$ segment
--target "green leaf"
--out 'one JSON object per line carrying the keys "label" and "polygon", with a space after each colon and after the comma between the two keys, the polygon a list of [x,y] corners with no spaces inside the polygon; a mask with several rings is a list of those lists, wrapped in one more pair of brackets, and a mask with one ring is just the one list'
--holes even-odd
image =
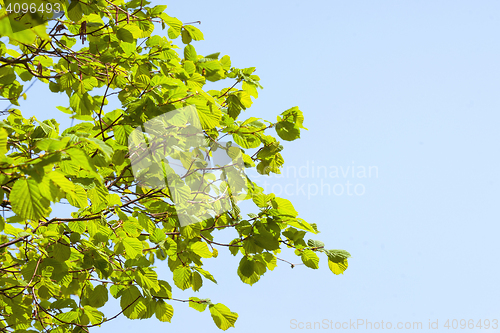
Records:
{"label": "green leaf", "polygon": [[84,189],[80,186],[76,184],[75,183],[74,191],[66,193],[66,198],[71,205],[75,207],[84,208],[88,206],[87,198],[87,194]]}
{"label": "green leaf", "polygon": [[[211,273],[205,270],[200,267],[196,267],[195,265],[194,269],[200,273],[204,277],[209,280],[216,284],[218,283]],[[214,250],[215,252],[215,249]]]}
{"label": "green leaf", "polygon": [[243,148],[247,149],[248,148],[256,148],[260,146],[261,142],[261,141],[258,136],[254,134],[234,133],[232,135],[236,143]]}
{"label": "green leaf", "polygon": [[221,58],[220,62],[223,69],[227,71],[231,68],[231,61],[229,56],[227,55],[225,55]]}
{"label": "green leaf", "polygon": [[102,285],[97,285],[91,293],[88,299],[89,305],[93,307],[98,308],[103,306],[107,303],[108,299],[108,291],[106,287],[107,286],[100,284]]}
{"label": "green leaf", "polygon": [[200,300],[199,298],[195,297],[190,297],[189,300],[190,300],[189,305],[192,308],[200,312],[203,312],[206,308],[208,305],[208,303],[204,300]]}
{"label": "green leaf", "polygon": [[244,275],[245,277],[249,277],[254,273],[255,261],[246,257],[242,257],[239,264],[239,269],[242,275]]}
{"label": "green leaf", "polygon": [[157,300],[155,299],[144,299],[143,302],[144,302],[146,306],[146,310],[142,313],[139,319],[146,319],[150,318],[154,315],[156,310]]}
{"label": "green leaf", "polygon": [[166,252],[167,255],[172,256],[176,254],[177,252],[177,244],[173,239],[169,238],[167,238],[164,244],[164,248]]}
{"label": "green leaf", "polygon": [[324,247],[324,243],[320,241],[316,240],[309,239],[307,243],[309,247],[318,248],[322,248]]}
{"label": "green leaf", "polygon": [[292,141],[297,139],[300,138],[300,129],[292,123],[285,121],[281,121],[283,122],[278,122],[275,127],[276,131],[280,138],[287,141]]}
{"label": "green leaf", "polygon": [[7,132],[4,128],[0,128],[0,155],[4,155],[8,152],[7,147]]}
{"label": "green leaf", "polygon": [[74,111],[77,115],[91,115],[94,107],[93,100],[91,96],[86,92],[82,95],[76,92],[71,96],[70,101],[70,106]]}
{"label": "green leaf", "polygon": [[105,207],[106,204],[108,204],[109,193],[107,189],[101,184],[97,183],[94,187],[90,188],[87,192],[89,198],[91,202],[91,208],[93,212],[97,212]]}
{"label": "green leaf", "polygon": [[191,75],[191,76],[187,81],[186,83],[188,87],[196,91],[201,91],[201,90],[204,85],[206,81],[205,77],[201,76],[199,73],[195,73]]}
{"label": "green leaf", "polygon": [[[288,138],[283,138],[286,140],[292,139],[295,135],[298,137],[301,128],[306,129],[303,125],[304,118],[302,111],[300,111],[298,107],[293,107],[283,112],[278,118],[278,123],[280,123],[283,131],[283,135],[288,136]],[[293,126],[287,125],[287,123],[292,125]],[[278,132],[278,127],[277,130]]]}
{"label": "green leaf", "polygon": [[190,288],[192,284],[191,278],[192,272],[190,268],[185,266],[179,266],[174,270],[173,274],[173,278],[175,285],[179,288],[183,290]]}
{"label": "green leaf", "polygon": [[86,225],[85,221],[72,221],[68,223],[68,225],[69,229],[74,232],[80,234],[84,233],[86,229]]}
{"label": "green leaf", "polygon": [[203,40],[204,38],[203,33],[197,28],[191,25],[187,25],[183,27],[189,34],[192,39],[196,41]]}
{"label": "green leaf", "polygon": [[62,262],[67,260],[69,259],[71,254],[71,250],[69,246],[69,244],[65,244],[57,243],[53,245],[53,254],[55,259]]}
{"label": "green leaf", "polygon": [[302,261],[306,266],[314,269],[318,269],[319,267],[319,258],[314,251],[307,249],[301,253],[301,257]]}
{"label": "green leaf", "polygon": [[133,33],[129,28],[125,27],[124,27],[120,29],[119,29],[116,34],[117,38],[124,42],[129,43],[133,43],[135,40]]}
{"label": "green leaf", "polygon": [[123,313],[127,318],[134,319],[139,318],[140,314],[146,311],[146,306],[140,302],[141,294],[139,290],[136,286],[130,286],[121,291],[120,305],[123,311]]}
{"label": "green leaf", "polygon": [[184,49],[184,57],[186,60],[196,62],[198,57],[195,49],[191,44],[187,45],[186,45]]}
{"label": "green leaf", "polygon": [[56,317],[57,318],[64,322],[75,322],[78,317],[78,312],[73,310],[73,311],[66,312],[57,314]]}
{"label": "green leaf", "polygon": [[313,225],[310,224],[302,219],[298,218],[294,218],[296,219],[290,219],[286,220],[286,222],[287,224],[296,228],[300,229],[316,234],[318,233],[317,229],[314,228]]}
{"label": "green leaf", "polygon": [[50,138],[46,138],[39,141],[37,141],[36,146],[41,150],[47,151],[48,152],[60,150],[64,148],[67,144],[69,140],[69,138],[65,138],[62,140],[54,139]]}
{"label": "green leaf", "polygon": [[182,22],[176,18],[171,17],[165,13],[161,13],[160,16],[163,21],[170,27],[168,30],[168,34],[169,38],[174,39],[178,37],[180,35],[182,26]]}
{"label": "green leaf", "polygon": [[169,304],[162,300],[158,300],[156,304],[156,306],[155,315],[157,319],[163,322],[171,322],[171,320],[173,316],[174,311],[173,307]]}
{"label": "green leaf", "polygon": [[330,260],[328,260],[328,265],[330,269],[334,274],[338,275],[343,274],[343,273],[348,267],[348,263],[347,259],[344,259],[343,262],[334,262]]}
{"label": "green leaf", "polygon": [[71,160],[81,167],[82,168],[89,171],[94,171],[94,169],[89,160],[89,158],[87,154],[80,149],[76,148],[71,148],[66,151],[71,158]]}
{"label": "green leaf", "polygon": [[222,115],[221,111],[216,107],[203,107],[197,106],[197,109],[199,117],[201,124],[204,129],[211,129],[216,127],[219,126],[219,125]]}
{"label": "green leaf", "polygon": [[136,50],[136,46],[135,43],[131,42],[133,43],[122,42],[120,46],[124,52],[125,55],[127,56],[131,56],[134,52]]}
{"label": "green leaf", "polygon": [[273,198],[271,195],[259,194],[254,194],[252,197],[253,202],[254,202],[258,207],[263,208],[270,206],[270,205],[269,201]]}
{"label": "green leaf", "polygon": [[156,228],[158,229],[154,229],[153,233],[149,235],[150,240],[154,243],[157,244],[166,239],[166,236],[164,231],[160,229]]}
{"label": "green leaf", "polygon": [[137,221],[132,218],[128,219],[128,221],[125,217],[125,221],[123,224],[123,229],[129,236],[134,237],[139,237],[140,234],[142,230],[142,228],[137,222]]}
{"label": "green leaf", "polygon": [[166,298],[170,298],[172,297],[171,286],[166,281],[162,280],[158,280],[159,290],[157,291],[153,290],[152,293],[153,296],[161,297]]}
{"label": "green leaf", "polygon": [[152,8],[151,13],[152,16],[157,16],[162,14],[167,7],[167,5],[156,5],[156,6]]}
{"label": "green leaf", "polygon": [[192,285],[192,289],[195,291],[197,291],[202,287],[203,283],[203,281],[201,275],[197,272],[193,272],[192,275],[191,281]]}
{"label": "green leaf", "polygon": [[143,213],[140,213],[138,216],[138,222],[146,231],[150,233],[155,231],[156,230],[156,226],[155,225],[147,215]]}
{"label": "green leaf", "polygon": [[127,145],[128,143],[128,137],[132,131],[131,127],[129,126],[118,125],[112,128],[116,139],[121,145]]}
{"label": "green leaf", "polygon": [[69,180],[61,173],[57,171],[53,171],[48,174],[50,180],[51,180],[65,192],[75,192],[75,189],[76,185]]}
{"label": "green leaf", "polygon": [[193,252],[203,258],[211,258],[212,256],[212,254],[208,248],[207,244],[204,242],[195,242],[197,243],[193,243],[190,247]]}
{"label": "green leaf", "polygon": [[15,182],[10,195],[10,199],[13,211],[19,216],[26,219],[34,220],[34,221],[38,220],[44,216],[48,215],[50,203],[48,199],[42,196],[37,182],[32,178],[21,178]]}
{"label": "green leaf", "polygon": [[351,257],[350,253],[344,250],[325,250],[325,252],[330,260],[334,262],[339,262],[341,263],[345,261],[343,260]]}
{"label": "green leaf", "polygon": [[258,96],[258,92],[255,85],[247,83],[245,80],[242,84],[242,89],[246,91],[249,95],[255,98],[259,97]]}
{"label": "green leaf", "polygon": [[184,29],[181,30],[182,42],[185,44],[187,44],[191,43],[192,39],[192,38],[188,31]]}
{"label": "green leaf", "polygon": [[68,10],[68,18],[72,20],[73,21],[77,22],[82,18],[83,12],[79,1],[74,1],[72,2],[71,2],[67,10]]}
{"label": "green leaf", "polygon": [[229,308],[224,305],[218,302],[217,304],[209,306],[210,313],[214,321],[218,328],[225,330],[229,329],[230,327],[234,327],[234,324],[238,318],[238,314],[234,312],[231,312]]}
{"label": "green leaf", "polygon": [[272,199],[272,204],[274,208],[278,210],[278,211],[281,215],[285,215],[295,217],[299,214],[297,212],[294,208],[292,204],[289,200],[281,198],[275,197],[276,198]]}
{"label": "green leaf", "polygon": [[240,267],[238,267],[237,273],[241,280],[243,282],[247,284],[252,285],[260,280],[261,275],[263,275],[266,271],[266,264],[263,263],[259,261],[254,261],[253,273],[248,277],[244,275],[243,274],[240,269]]}
{"label": "green leaf", "polygon": [[75,300],[67,298],[65,299],[60,299],[52,303],[51,302],[50,308],[53,309],[57,309],[70,308],[75,309],[78,307],[75,301]]}
{"label": "green leaf", "polygon": [[92,143],[94,147],[95,147],[103,153],[106,159],[106,161],[109,161],[111,158],[114,152],[112,147],[111,147],[101,140],[96,138],[86,138],[86,140]]}
{"label": "green leaf", "polygon": [[133,259],[142,254],[142,251],[143,247],[141,241],[136,238],[127,237],[122,242],[125,249],[125,251],[127,255],[127,257]]}
{"label": "green leaf", "polygon": [[104,317],[103,313],[102,313],[93,307],[91,306],[85,305],[84,307],[84,311],[87,316],[89,319],[91,324],[94,325],[98,324],[102,322]]}
{"label": "green leaf", "polygon": [[269,252],[266,252],[262,254],[262,255],[263,260],[266,262],[266,266],[269,270],[273,271],[276,266],[277,268],[277,258],[273,254]]}
{"label": "green leaf", "polygon": [[139,269],[135,271],[135,277],[138,284],[145,289],[152,289],[156,292],[158,292],[162,289],[158,283],[157,273],[154,271],[150,269]]}

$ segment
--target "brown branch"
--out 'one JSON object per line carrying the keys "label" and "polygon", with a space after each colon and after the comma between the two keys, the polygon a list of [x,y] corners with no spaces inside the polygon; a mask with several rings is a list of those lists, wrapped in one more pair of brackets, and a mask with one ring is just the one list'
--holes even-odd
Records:
{"label": "brown branch", "polygon": [[291,268],[293,268],[298,265],[304,265],[303,263],[295,264],[292,263],[286,260],[285,260],[277,257],[275,258],[281,261],[285,262],[291,265]]}
{"label": "brown branch", "polygon": [[214,244],[222,246],[231,247],[242,247],[242,245],[228,244],[224,244],[215,242],[208,239],[204,236],[200,234],[200,238],[201,236],[206,242],[210,244]]}
{"label": "brown branch", "polygon": [[121,172],[119,176],[113,180],[114,181],[107,185],[106,186],[107,190],[108,189],[115,185],[123,176],[127,170],[128,168],[129,167],[125,167]]}
{"label": "brown branch", "polygon": [[158,106],[162,106],[164,105],[176,103],[187,99],[196,95],[198,94],[196,93],[197,94],[192,94],[180,99],[173,101],[167,101],[166,103],[158,104]]}
{"label": "brown branch", "polygon": [[[116,72],[114,71],[118,64],[116,64],[113,68],[113,76],[106,86],[106,88],[102,101],[98,114],[99,122],[101,130],[101,132],[103,140],[105,139],[104,136],[104,131],[102,125],[102,111],[107,94],[107,93],[112,82],[116,76]],[[107,70],[107,65],[106,67],[106,72]]]}
{"label": "brown branch", "polygon": [[123,114],[122,114],[118,117],[109,125],[100,132],[93,137],[95,138],[103,133],[110,128],[119,120],[123,117]]}
{"label": "brown branch", "polygon": [[241,79],[238,79],[225,93],[217,97],[217,99],[221,98],[228,94],[231,90],[232,89],[239,83],[241,82]]}
{"label": "brown branch", "polygon": [[26,235],[21,237],[10,241],[2,244],[0,244],[0,249],[4,248],[22,241],[32,235]]}
{"label": "brown branch", "polygon": [[138,296],[138,297],[123,309],[119,313],[112,317],[104,320],[100,323],[92,325],[85,326],[88,327],[88,328],[98,326],[104,323],[112,320],[116,318],[120,315],[137,301],[141,296]]}

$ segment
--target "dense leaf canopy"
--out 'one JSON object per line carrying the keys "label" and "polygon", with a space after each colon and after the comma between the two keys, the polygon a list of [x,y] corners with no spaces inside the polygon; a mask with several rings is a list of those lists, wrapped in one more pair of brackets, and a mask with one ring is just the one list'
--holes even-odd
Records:
{"label": "dense leaf canopy", "polygon": [[[237,195],[231,192],[226,178],[213,190],[225,193],[227,207],[220,205],[218,212],[186,224],[180,223],[176,198],[192,195],[193,186],[157,187],[138,181],[131,162],[130,137],[135,129],[150,121],[181,108],[194,106],[208,147],[215,146],[241,158],[244,168],[255,168],[261,174],[279,173],[283,162],[281,140],[292,141],[299,138],[305,118],[297,106],[280,113],[275,122],[243,116],[262,88],[254,68],[234,68],[229,56],[217,53],[204,56],[198,54],[194,45],[205,37],[194,23],[186,24],[166,14],[166,6],[150,6],[146,0],[34,1],[36,12],[13,12],[12,2],[0,0],[0,96],[17,107],[27,82],[38,80],[47,84],[51,92],[66,94],[68,104],[58,107],[60,115],[75,119],[76,125],[60,131],[58,121],[23,117],[20,109],[13,108],[3,111],[4,118],[0,125],[0,194],[5,215],[0,218],[0,330],[7,332],[72,332],[86,331],[122,315],[131,319],[155,318],[168,323],[174,314],[173,302],[179,301],[202,313],[208,308],[215,323],[222,331],[234,326],[238,315],[222,304],[203,298],[177,299],[173,288],[199,290],[207,280],[216,283],[215,277],[203,268],[203,260],[217,257],[218,251],[227,250],[241,259],[236,271],[242,282],[253,285],[268,271],[275,269],[280,251],[291,249],[307,268],[319,268],[318,253],[322,253],[333,273],[340,274],[347,268],[348,251],[327,250],[322,242],[305,238],[307,233],[318,234],[317,226],[300,218],[290,201],[266,193],[246,176],[240,187],[245,193]],[[100,310],[111,297],[119,300],[122,312],[105,314]],[[57,217],[57,209],[52,211],[56,203],[66,203],[75,208],[71,216]],[[256,211],[243,217],[237,203],[241,200],[252,200]],[[49,21],[43,11],[47,3],[60,6],[62,13]],[[232,229],[235,236],[228,244],[215,239],[220,229]],[[159,278],[155,266],[168,265],[172,275]],[[210,82],[227,81],[227,89],[210,90]],[[155,30],[167,30],[166,37],[154,34]],[[180,151],[179,157],[184,164],[188,158]],[[235,144],[220,144],[222,137]],[[110,110],[111,102],[121,107]],[[198,168],[207,168],[201,160]],[[186,139],[173,135],[178,142]]]}

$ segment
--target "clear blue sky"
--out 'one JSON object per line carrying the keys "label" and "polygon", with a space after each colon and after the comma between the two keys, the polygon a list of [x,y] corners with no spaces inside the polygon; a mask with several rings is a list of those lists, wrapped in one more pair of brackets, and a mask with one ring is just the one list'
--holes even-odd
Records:
{"label": "clear blue sky", "polygon": [[[288,173],[283,177],[257,178],[292,201],[303,218],[318,225],[322,232],[316,237],[332,248],[346,249],[353,255],[348,270],[341,277],[331,274],[323,257],[316,272],[299,265],[293,269],[283,262],[252,287],[241,283],[236,273],[238,261],[222,248],[218,259],[207,260],[206,268],[215,275],[220,284],[206,284],[196,296],[223,303],[240,315],[233,332],[294,332],[292,319],[298,322],[366,320],[373,322],[422,322],[425,332],[429,322],[439,321],[439,331],[449,331],[443,327],[447,319],[500,320],[500,291],[498,287],[500,243],[499,207],[500,97],[500,1],[260,1],[222,1],[168,2],[167,13],[185,22],[201,20],[205,40],[194,44],[199,54],[218,52],[230,55],[234,65],[240,67],[256,66],[264,87],[259,98],[245,116],[257,116],[272,120],[281,112],[297,104],[304,113],[306,130],[300,140],[285,144],[284,158]],[[95,331],[149,332],[218,332],[208,312],[200,313],[181,303],[174,303],[175,312],[171,325],[155,320],[130,321],[122,317]],[[39,90],[44,84],[36,83],[22,109],[25,115],[64,118]],[[286,249],[280,256],[292,262],[301,261]],[[329,174],[311,177],[318,167],[326,167]],[[195,292],[176,292],[178,298],[187,298]],[[366,179],[357,175],[361,166],[367,169]],[[302,177],[292,175],[302,167]],[[326,193],[328,184],[336,193]],[[336,167],[339,177],[333,178]]]}

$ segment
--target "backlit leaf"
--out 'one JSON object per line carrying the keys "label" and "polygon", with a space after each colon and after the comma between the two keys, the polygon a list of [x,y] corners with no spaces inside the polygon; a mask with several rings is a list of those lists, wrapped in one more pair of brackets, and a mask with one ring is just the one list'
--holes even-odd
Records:
{"label": "backlit leaf", "polygon": [[41,195],[39,186],[33,178],[21,178],[15,182],[10,195],[11,202],[13,211],[18,215],[24,218],[32,220],[37,220],[45,216],[48,212],[50,201]]}
{"label": "backlit leaf", "polygon": [[224,305],[218,302],[217,304],[209,306],[210,313],[215,323],[220,329],[225,330],[230,329],[228,328],[233,327],[238,317],[238,313],[232,312]]}

